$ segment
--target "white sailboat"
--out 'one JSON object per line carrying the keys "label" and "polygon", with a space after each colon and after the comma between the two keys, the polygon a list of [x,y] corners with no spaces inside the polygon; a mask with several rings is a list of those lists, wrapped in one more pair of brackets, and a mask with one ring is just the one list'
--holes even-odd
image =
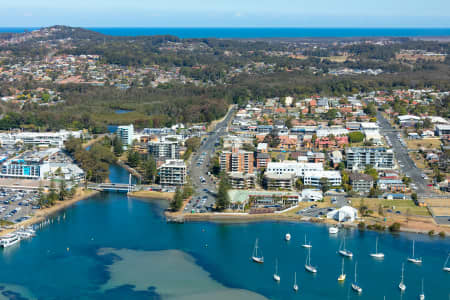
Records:
{"label": "white sailboat", "polygon": [[421,283],[422,288],[421,290],[421,294],[419,294],[419,300],[423,300],[425,299],[424,288],[424,282],[423,277]]}
{"label": "white sailboat", "polygon": [[278,273],[278,259],[276,259],[275,266],[275,273],[273,275],[273,279],[278,282],[280,281],[280,277]]}
{"label": "white sailboat", "polygon": [[310,242],[307,242],[306,237],[306,233],[305,235],[305,243],[301,245],[303,246],[301,247],[307,248],[311,248],[312,246]]}
{"label": "white sailboat", "polygon": [[286,241],[290,241],[291,237],[290,233],[286,233],[285,238]]}
{"label": "white sailboat", "polygon": [[351,251],[347,250],[345,244],[346,246],[345,242],[345,238],[344,236],[343,243],[340,245],[342,246],[339,250],[339,254],[342,254],[340,255],[347,257],[351,257],[349,258],[353,257],[353,253]]}
{"label": "white sailboat", "polygon": [[262,263],[264,262],[264,258],[265,257],[258,255],[258,239],[256,239],[254,248],[252,256],[252,260],[257,263]]}
{"label": "white sailboat", "polygon": [[412,257],[409,257],[407,260],[410,262],[417,264],[421,264],[422,262],[422,258],[416,258],[415,255],[415,242],[413,239],[412,252]]}
{"label": "white sailboat", "polygon": [[450,253],[449,253],[447,258],[444,264],[443,271],[450,272],[450,267],[447,267],[447,265],[450,255]]}
{"label": "white sailboat", "polygon": [[384,258],[384,253],[378,252],[378,236],[376,239],[376,249],[375,253],[372,253],[369,255],[375,258],[381,259]]}
{"label": "white sailboat", "polygon": [[312,249],[308,248],[308,256],[307,254],[305,265],[305,269],[309,272],[313,273],[317,273],[317,269],[311,265],[311,257],[310,250]]}
{"label": "white sailboat", "polygon": [[346,274],[344,272],[344,258],[342,258],[342,262],[341,273],[338,278],[338,281],[345,281],[346,277]]}
{"label": "white sailboat", "polygon": [[355,264],[355,272],[354,281],[351,285],[352,289],[356,292],[358,293],[362,293],[362,289],[357,283],[357,261]]}
{"label": "white sailboat", "polygon": [[402,264],[401,283],[400,281],[398,288],[399,286],[399,288],[402,292],[406,290],[406,285],[404,283],[404,264]]}
{"label": "white sailboat", "polygon": [[295,292],[297,292],[299,288],[298,287],[296,280],[296,272],[294,272],[294,283],[293,288]]}

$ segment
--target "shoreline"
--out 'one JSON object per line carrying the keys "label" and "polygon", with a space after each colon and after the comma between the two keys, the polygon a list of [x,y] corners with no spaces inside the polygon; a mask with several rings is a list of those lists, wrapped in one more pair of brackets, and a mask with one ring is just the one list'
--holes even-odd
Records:
{"label": "shoreline", "polygon": [[14,227],[10,229],[3,229],[0,233],[0,237],[1,237],[7,234],[15,231],[22,227],[27,227],[43,221],[49,216],[80,201],[84,200],[95,195],[99,194],[101,192],[90,190],[85,190],[81,187],[79,187],[74,197],[71,199],[63,201],[57,201],[56,204],[51,207],[40,209],[29,219],[19,223],[10,226]]}
{"label": "shoreline", "polygon": [[[233,223],[252,222],[275,221],[318,224],[331,225],[335,225],[339,224],[337,221],[329,219],[321,219],[309,217],[303,217],[295,215],[283,214],[254,214],[218,213],[189,214],[177,212],[176,213],[165,211],[166,220],[169,222],[183,223],[184,222],[226,222]],[[363,230],[368,230],[391,233],[413,233],[430,235],[429,233],[432,229],[434,232],[433,236],[438,236],[440,232],[444,232],[446,237],[450,236],[450,226],[445,226],[434,224],[432,218],[412,218],[407,222],[398,219],[381,222],[371,221],[367,218],[361,219],[360,222],[364,222],[366,226]],[[397,222],[401,224],[400,231],[390,232],[388,228],[390,225]],[[352,223],[339,223],[345,228],[358,228],[358,222],[354,222]],[[367,228],[368,225],[373,225],[376,224],[380,224],[386,227],[384,230],[378,230],[370,228]],[[421,228],[417,225],[428,225]]]}

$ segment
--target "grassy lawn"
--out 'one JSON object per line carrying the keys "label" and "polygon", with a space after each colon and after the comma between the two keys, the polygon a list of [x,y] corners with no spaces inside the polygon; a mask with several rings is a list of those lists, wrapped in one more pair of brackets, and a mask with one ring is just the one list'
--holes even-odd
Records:
{"label": "grassy lawn", "polygon": [[411,140],[407,139],[406,141],[408,149],[412,149],[416,150],[422,148],[422,147],[426,149],[439,149],[441,144],[441,143],[440,139],[427,139]]}
{"label": "grassy lawn", "polygon": [[416,153],[410,153],[409,155],[411,158],[415,163],[418,168],[422,169],[426,169],[427,167],[427,166],[424,159],[421,155],[422,154]]}
{"label": "grassy lawn", "polygon": [[[380,203],[384,209],[385,213],[387,209],[391,209],[395,213],[396,211],[400,211],[402,215],[406,215],[406,214],[409,209],[410,215],[429,216],[429,213],[426,207],[420,207],[416,205],[412,200],[388,200],[384,199],[364,198],[364,205],[368,207],[368,209],[374,211],[374,213],[378,213],[378,210]],[[352,198],[352,206],[359,209],[361,202],[361,198]]]}

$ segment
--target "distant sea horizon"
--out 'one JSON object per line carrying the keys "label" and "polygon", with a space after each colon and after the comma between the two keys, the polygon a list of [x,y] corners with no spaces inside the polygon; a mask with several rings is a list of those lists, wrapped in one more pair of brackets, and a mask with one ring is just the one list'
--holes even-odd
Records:
{"label": "distant sea horizon", "polygon": [[[450,28],[380,28],[371,27],[367,28],[348,27],[336,28],[283,27],[82,27],[86,29],[113,36],[134,36],[157,35],[173,35],[182,38],[345,38],[368,37],[441,37],[450,36]],[[8,32],[19,33],[39,29],[39,27],[0,27],[0,33]]]}

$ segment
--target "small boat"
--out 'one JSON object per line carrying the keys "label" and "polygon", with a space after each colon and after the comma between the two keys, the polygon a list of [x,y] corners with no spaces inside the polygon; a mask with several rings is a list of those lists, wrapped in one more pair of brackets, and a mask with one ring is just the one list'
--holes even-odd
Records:
{"label": "small boat", "polygon": [[313,266],[311,264],[311,256],[310,252],[311,248],[308,248],[308,254],[306,258],[305,267],[305,269],[309,272],[313,273],[317,273],[317,269]]}
{"label": "small boat", "polygon": [[339,250],[339,254],[346,257],[351,257],[349,258],[353,257],[353,253],[350,251],[346,249],[345,242],[345,236],[343,240],[342,246]]}
{"label": "small boat", "polygon": [[286,233],[285,238],[286,241],[290,241],[291,240],[291,236],[290,233]]}
{"label": "small boat", "polygon": [[355,264],[355,276],[354,281],[351,285],[352,289],[356,292],[358,293],[362,293],[362,289],[357,283],[357,261]]}
{"label": "small boat", "polygon": [[303,244],[302,245],[303,248],[311,248],[312,246],[310,242],[307,242],[306,237],[306,233],[305,236],[305,243]]}
{"label": "small boat", "polygon": [[413,239],[412,252],[412,257],[409,257],[407,260],[410,262],[417,264],[421,264],[422,262],[422,258],[416,258],[415,255],[415,242]]}
{"label": "small boat", "polygon": [[329,228],[329,233],[332,234],[337,234],[339,231],[338,227],[334,226],[330,227]]}
{"label": "small boat", "polygon": [[450,267],[447,267],[447,265],[450,255],[450,253],[449,253],[447,258],[444,264],[443,271],[450,272]]}
{"label": "small boat", "polygon": [[423,300],[425,299],[424,288],[424,282],[423,277],[421,283],[422,288],[421,290],[421,294],[419,294],[419,300]]}
{"label": "small boat", "polygon": [[398,288],[399,286],[399,288],[402,292],[406,290],[406,285],[404,283],[404,262],[402,265],[401,281],[399,284]]}
{"label": "small boat", "polygon": [[338,281],[345,281],[346,277],[346,274],[344,272],[344,259],[343,257],[342,262],[341,273],[338,278]]}
{"label": "small boat", "polygon": [[278,273],[278,260],[276,259],[275,269],[275,273],[273,275],[273,279],[278,282],[280,281],[280,277]]}
{"label": "small boat", "polygon": [[258,255],[258,239],[256,239],[254,248],[252,256],[252,260],[257,263],[262,263],[264,262],[264,258],[261,254],[261,256]]}
{"label": "small boat", "polygon": [[16,234],[8,234],[6,235],[0,239],[0,246],[4,248],[6,248],[14,245],[20,242],[20,237]]}
{"label": "small boat", "polygon": [[31,238],[33,236],[32,233],[31,233],[27,231],[22,229],[23,230],[19,230],[14,234],[17,234],[22,240],[25,239]]}
{"label": "small boat", "polygon": [[296,281],[296,272],[294,272],[294,283],[293,288],[295,292],[297,292],[299,288]]}
{"label": "small boat", "polygon": [[376,249],[375,253],[372,253],[369,255],[375,258],[380,259],[384,258],[384,253],[378,252],[378,236],[376,239]]}

